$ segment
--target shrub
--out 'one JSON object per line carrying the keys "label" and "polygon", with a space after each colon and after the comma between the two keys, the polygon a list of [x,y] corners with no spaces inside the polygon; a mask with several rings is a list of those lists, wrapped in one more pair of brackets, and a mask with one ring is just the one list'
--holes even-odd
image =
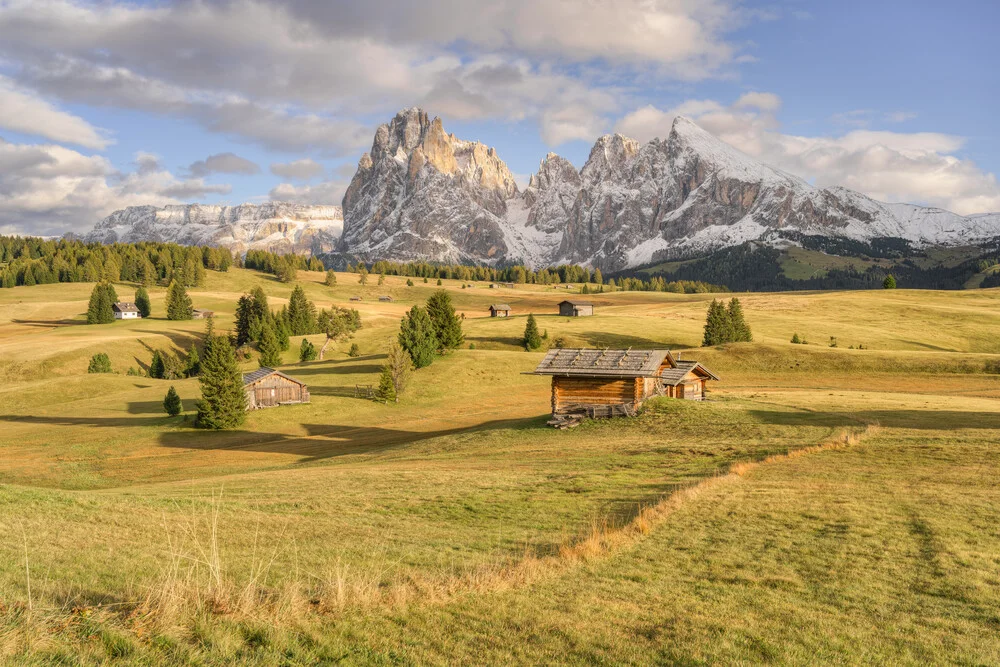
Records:
{"label": "shrub", "polygon": [[361,356],[360,349],[357,343],[352,343],[348,352],[348,356],[354,358]]}
{"label": "shrub", "polygon": [[831,335],[829,342],[829,347],[834,348],[838,347],[838,342],[836,337],[832,336]]}
{"label": "shrub", "polygon": [[318,356],[318,352],[313,344],[307,339],[303,337],[300,349],[300,353],[299,357],[301,362],[306,362],[315,360]]}
{"label": "shrub", "polygon": [[112,373],[111,363],[107,353],[97,353],[91,357],[88,368],[88,373]]}
{"label": "shrub", "polygon": [[177,416],[182,410],[182,402],[174,387],[171,385],[163,401],[163,406],[166,413],[170,416]]}
{"label": "shrub", "polygon": [[437,280],[437,286],[442,286],[443,284],[442,280],[439,277]]}
{"label": "shrub", "polygon": [[406,286],[411,287],[415,286],[413,280],[408,278],[406,282]]}
{"label": "shrub", "polygon": [[798,333],[794,333],[792,337],[790,342],[793,344],[802,344],[802,340],[799,336]]}

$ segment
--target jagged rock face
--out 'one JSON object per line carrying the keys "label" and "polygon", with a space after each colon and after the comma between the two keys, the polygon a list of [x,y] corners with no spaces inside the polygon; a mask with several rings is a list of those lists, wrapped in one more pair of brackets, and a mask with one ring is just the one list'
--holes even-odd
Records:
{"label": "jagged rock face", "polygon": [[363,155],[343,201],[345,224],[340,249],[369,260],[379,259],[494,262],[507,256],[508,250],[501,227],[507,211],[507,202],[519,194],[513,176],[494,150],[480,143],[462,141],[444,131],[440,119],[429,120],[426,113],[417,108],[402,111],[388,124],[377,128],[371,151]]}
{"label": "jagged rock face", "polygon": [[223,247],[240,252],[250,249],[262,249],[280,253],[321,254],[334,249],[341,233],[343,222],[340,206],[312,206],[275,202],[257,205],[217,206],[195,204],[160,207],[149,206],[131,207],[114,212],[98,224],[84,237],[84,241],[105,243],[146,241],[171,242],[186,245],[207,245]]}

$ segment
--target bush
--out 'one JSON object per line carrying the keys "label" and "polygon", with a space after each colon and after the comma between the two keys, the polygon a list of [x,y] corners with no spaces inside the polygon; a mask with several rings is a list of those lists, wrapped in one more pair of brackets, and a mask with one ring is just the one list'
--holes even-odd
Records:
{"label": "bush", "polygon": [[179,414],[182,410],[182,402],[174,387],[171,385],[163,401],[163,406],[166,413],[171,417]]}
{"label": "bush", "polygon": [[798,333],[794,333],[792,337],[790,342],[793,344],[802,344],[802,340],[799,336]]}
{"label": "bush", "polygon": [[442,286],[443,284],[442,280],[440,279],[441,278],[437,279],[437,286]]}
{"label": "bush", "polygon": [[354,358],[361,356],[360,349],[357,343],[352,343],[347,356]]}
{"label": "bush", "polygon": [[107,353],[97,353],[91,357],[88,368],[88,373],[112,373],[111,363]]}
{"label": "bush", "polygon": [[406,286],[411,287],[415,286],[414,285],[414,281],[413,283],[412,279],[407,279],[406,284]]}
{"label": "bush", "polygon": [[307,339],[303,337],[300,349],[300,361],[303,362],[313,361],[317,358],[318,352],[313,344]]}

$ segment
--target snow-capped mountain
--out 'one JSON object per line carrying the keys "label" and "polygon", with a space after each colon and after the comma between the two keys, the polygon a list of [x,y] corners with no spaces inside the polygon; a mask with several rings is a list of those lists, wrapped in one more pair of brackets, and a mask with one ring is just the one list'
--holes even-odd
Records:
{"label": "snow-capped mountain", "polygon": [[159,207],[151,206],[129,207],[115,212],[97,224],[93,230],[83,237],[85,241],[106,243],[148,241],[172,242],[187,245],[208,245],[225,247],[241,252],[251,249],[263,249],[280,253],[320,254],[334,249],[342,232],[343,218],[340,206],[314,206],[271,202],[257,205],[221,206],[194,204]]}
{"label": "snow-capped mountain", "polygon": [[619,134],[599,138],[581,171],[557,155],[549,153],[523,192],[519,192],[507,167],[491,148],[457,139],[420,109],[407,109],[377,131],[371,152],[363,155],[344,201],[344,232],[338,250],[370,260],[382,259],[454,262],[523,262],[535,267],[565,262],[616,270],[707,251],[752,240],[776,241],[783,231],[864,240],[898,236],[919,245],[969,243],[1000,235],[1000,213],[963,217],[949,212],[904,204],[885,204],[844,188],[819,188],[741,153],[684,118],[676,119],[666,139],[655,139],[644,145]]}

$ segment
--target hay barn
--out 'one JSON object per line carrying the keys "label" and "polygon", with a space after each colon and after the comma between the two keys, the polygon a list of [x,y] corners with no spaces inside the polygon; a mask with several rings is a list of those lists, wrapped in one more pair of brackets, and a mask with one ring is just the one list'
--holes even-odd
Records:
{"label": "hay barn", "polygon": [[491,317],[509,317],[511,312],[511,307],[507,304],[494,304],[489,307]]}
{"label": "hay barn", "polygon": [[587,301],[571,300],[565,300],[558,304],[560,316],[576,317],[581,316],[590,316],[594,314],[594,307],[592,303]]}
{"label": "hay barn", "polygon": [[255,371],[243,375],[243,383],[247,401],[247,407],[251,410],[288,404],[307,403],[311,400],[307,386],[300,381],[272,368],[263,367]]}
{"label": "hay barn", "polygon": [[205,319],[214,317],[214,311],[205,309],[194,309],[192,312],[192,319]]}
{"label": "hay barn", "polygon": [[678,362],[668,350],[596,349],[561,348],[550,350],[532,374],[552,376],[551,407],[553,415],[583,414],[594,417],[607,416],[632,416],[645,400],[655,396],[664,396],[700,400],[705,397],[705,385],[708,380],[718,380],[717,376],[696,361]]}

